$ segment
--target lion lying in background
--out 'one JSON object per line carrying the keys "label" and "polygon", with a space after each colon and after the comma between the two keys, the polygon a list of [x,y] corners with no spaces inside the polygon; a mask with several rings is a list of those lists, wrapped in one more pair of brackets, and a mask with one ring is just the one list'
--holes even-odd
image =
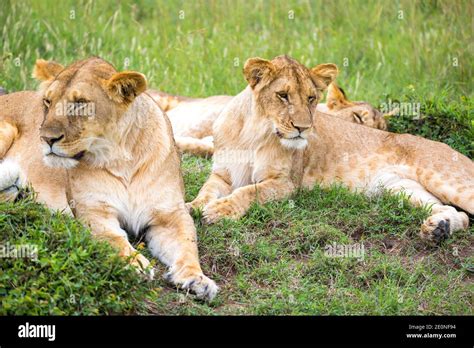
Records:
{"label": "lion lying in background", "polygon": [[0,199],[11,199],[17,194],[19,186],[26,181],[33,185],[40,201],[55,209],[68,209],[68,204],[76,217],[90,227],[93,236],[108,242],[118,250],[119,255],[127,258],[139,269],[148,272],[149,261],[135,250],[128,240],[127,234],[144,235],[151,253],[170,268],[166,278],[172,283],[195,292],[199,298],[213,299],[218,289],[214,282],[203,274],[199,263],[196,232],[194,223],[184,204],[184,190],[179,158],[168,119],[153,99],[144,92],[147,84],[144,76],[136,72],[118,72],[107,62],[99,58],[91,58],[73,64],[65,68],[60,64],[38,60],[33,75],[42,82],[39,92],[20,92],[0,97],[0,156],[4,160],[0,165]]}
{"label": "lion lying in background", "polygon": [[337,76],[337,67],[332,64],[324,64],[308,69],[289,57],[281,56],[270,61],[258,58],[249,59],[244,66],[244,75],[249,84],[246,89],[231,100],[220,114],[214,125],[214,150],[212,173],[194,201],[187,204],[190,209],[203,208],[203,221],[211,223],[223,218],[237,219],[245,214],[253,202],[266,202],[287,197],[299,187],[311,188],[318,183],[326,186],[340,182],[354,191],[362,191],[369,195],[377,193],[384,189],[407,195],[410,202],[415,205],[431,205],[431,216],[426,219],[421,227],[421,237],[431,242],[439,242],[458,230],[467,228],[469,221],[466,213],[456,210],[452,205],[474,214],[474,162],[444,144],[408,134],[395,134],[348,122],[340,122],[334,117],[317,112],[316,105],[324,90]]}
{"label": "lion lying in background", "polygon": [[[211,156],[214,150],[212,131],[213,124],[221,112],[233,97],[224,95],[201,98],[192,98],[172,95],[162,92],[151,90],[147,91],[167,113],[170,119],[178,148],[182,151],[191,153],[200,156]],[[387,125],[383,114],[368,103],[364,102],[355,102],[348,100],[342,89],[334,82],[329,85],[326,102],[317,105],[316,110],[347,121],[361,124],[370,127],[386,130]]]}

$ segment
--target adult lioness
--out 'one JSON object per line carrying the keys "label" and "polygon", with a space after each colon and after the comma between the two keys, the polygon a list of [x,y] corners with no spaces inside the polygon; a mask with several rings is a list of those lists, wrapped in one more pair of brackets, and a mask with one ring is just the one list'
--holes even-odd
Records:
{"label": "adult lioness", "polygon": [[19,193],[21,188],[30,185],[34,188],[37,200],[52,209],[72,214],[69,207],[65,193],[66,183],[66,169],[47,167],[43,161],[39,131],[43,118],[43,102],[40,93],[32,91],[23,91],[0,96],[0,201],[14,200]]}
{"label": "adult lioness", "polygon": [[[226,105],[232,100],[233,96],[222,95],[205,98],[192,98],[172,95],[162,92],[149,90],[150,95],[157,101],[162,108],[166,108],[169,117],[173,127],[173,131],[178,148],[182,151],[201,156],[208,156],[212,155],[214,148],[212,134],[212,128],[215,121]],[[348,100],[342,90],[334,82],[329,85],[326,103],[320,103],[316,106],[316,110],[323,112],[347,121],[361,124],[374,128],[386,130],[387,128],[386,122],[382,113],[366,102],[353,102]]]}
{"label": "adult lioness", "polygon": [[[73,214],[87,224],[95,237],[108,242],[117,249],[121,256],[130,258],[131,263],[141,269],[146,269],[150,262],[135,250],[128,240],[127,232],[134,235],[144,234],[151,252],[170,268],[167,277],[171,282],[196,293],[199,298],[212,299],[218,290],[216,284],[203,274],[199,262],[194,223],[184,205],[184,190],[179,158],[172,136],[171,127],[167,118],[152,98],[145,93],[146,81],[142,74],[128,71],[118,72],[107,62],[99,58],[91,58],[73,64],[65,68],[57,63],[41,61],[36,62],[34,75],[43,82],[38,93],[19,94],[9,99],[1,99],[2,108],[7,105],[9,113],[2,116],[3,127],[13,141],[6,153],[12,151],[11,157],[22,157],[32,153],[37,160],[37,137],[41,142],[43,160],[49,166],[54,168],[44,173],[57,175],[51,179],[67,180],[66,192]],[[22,133],[35,136],[24,141],[32,141],[30,149],[16,147],[14,137]],[[28,109],[27,102],[37,107]],[[39,131],[37,120],[42,119]],[[25,111],[31,111],[31,114],[19,114]]]}
{"label": "adult lioness", "polygon": [[291,58],[281,56],[270,61],[258,58],[249,59],[244,66],[244,75],[250,85],[228,104],[214,124],[215,149],[212,173],[195,200],[188,204],[189,208],[203,207],[203,221],[210,223],[225,217],[236,219],[243,216],[253,201],[263,202],[288,196],[299,186],[311,188],[317,183],[325,185],[341,182],[353,190],[362,190],[369,194],[374,193],[383,188],[408,194],[410,202],[416,205],[432,204],[432,214],[421,226],[421,237],[431,241],[440,241],[456,230],[468,228],[468,216],[448,204],[453,204],[474,214],[474,165],[472,161],[444,144],[405,134],[399,135],[347,122],[339,122],[333,117],[315,112],[317,102],[322,92],[337,75],[337,67],[332,64],[319,65],[312,69],[306,68]]}

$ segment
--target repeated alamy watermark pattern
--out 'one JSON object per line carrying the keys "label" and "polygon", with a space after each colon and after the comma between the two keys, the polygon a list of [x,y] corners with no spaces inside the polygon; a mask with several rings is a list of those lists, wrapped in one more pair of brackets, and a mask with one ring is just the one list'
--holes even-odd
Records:
{"label": "repeated alamy watermark pattern", "polygon": [[222,164],[243,164],[254,163],[255,159],[255,151],[251,150],[225,150],[214,153],[214,162]]}
{"label": "repeated alamy watermark pattern", "polygon": [[384,115],[401,116],[410,116],[416,119],[420,118],[421,114],[421,103],[417,102],[395,102],[388,98],[388,102],[385,102],[380,105],[380,110]]}
{"label": "repeated alamy watermark pattern", "polygon": [[365,254],[365,249],[363,243],[346,244],[339,244],[334,242],[334,243],[325,246],[325,251],[324,253],[326,257],[341,258],[355,258],[359,260],[359,261],[363,261]]}
{"label": "repeated alamy watermark pattern", "polygon": [[34,244],[20,244],[14,245],[7,242],[4,244],[0,244],[0,258],[26,258],[36,260],[38,260],[38,246]]}
{"label": "repeated alamy watermark pattern", "polygon": [[74,116],[79,117],[95,117],[96,113],[95,103],[91,102],[79,101],[81,102],[72,102],[60,103],[56,104],[55,108],[55,112],[57,116],[70,116],[70,117]]}

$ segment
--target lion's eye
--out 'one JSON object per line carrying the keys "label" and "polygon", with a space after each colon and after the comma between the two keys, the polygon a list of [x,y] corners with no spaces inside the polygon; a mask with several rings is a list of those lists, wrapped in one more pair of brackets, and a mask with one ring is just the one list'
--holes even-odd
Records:
{"label": "lion's eye", "polygon": [[76,99],[74,103],[79,105],[77,106],[82,106],[82,105],[87,103],[88,102],[84,99],[78,99],[77,101]]}
{"label": "lion's eye", "polygon": [[43,99],[43,103],[46,108],[49,108],[51,104],[51,101],[47,99]]}
{"label": "lion's eye", "polygon": [[279,98],[285,101],[288,101],[288,94],[285,92],[278,92],[277,95]]}
{"label": "lion's eye", "polygon": [[74,102],[74,107],[76,110],[80,110],[84,109],[87,105],[88,101],[84,99],[79,99],[75,101]]}
{"label": "lion's eye", "polygon": [[75,100],[74,100],[72,104],[70,105],[69,114],[71,116],[84,116],[85,110],[87,106],[88,101],[86,99],[80,98]]}
{"label": "lion's eye", "polygon": [[309,95],[308,100],[310,104],[314,102],[316,99],[316,97],[314,96],[310,96]]}

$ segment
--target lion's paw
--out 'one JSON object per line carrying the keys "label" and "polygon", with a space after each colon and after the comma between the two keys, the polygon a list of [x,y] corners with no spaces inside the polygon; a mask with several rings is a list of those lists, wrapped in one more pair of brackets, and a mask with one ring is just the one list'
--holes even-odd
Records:
{"label": "lion's paw", "polygon": [[14,201],[19,194],[21,188],[25,185],[25,181],[22,174],[20,166],[16,162],[9,160],[4,161],[0,162],[0,201]]}
{"label": "lion's paw", "polygon": [[442,212],[434,214],[425,220],[421,227],[420,236],[422,239],[431,244],[438,244],[447,239],[451,236],[453,232],[467,228],[469,224],[469,217],[463,212],[457,212],[454,208],[450,207],[444,209]]}
{"label": "lion's paw", "polygon": [[141,254],[137,253],[130,257],[129,263],[136,269],[139,274],[145,276],[146,279],[150,281],[154,279],[154,270],[149,260]]}
{"label": "lion's paw", "polygon": [[216,222],[224,218],[235,219],[240,218],[244,213],[227,198],[222,198],[212,201],[205,206],[203,210],[203,222],[207,224],[211,224]]}
{"label": "lion's paw", "polygon": [[202,300],[211,301],[216,295],[219,289],[215,282],[200,272],[193,273],[184,277],[178,277],[171,272],[168,272],[165,276],[166,280],[174,284],[178,285],[181,289],[190,291],[195,294],[197,298]]}
{"label": "lion's paw", "polygon": [[191,202],[185,203],[185,207],[189,213],[191,213],[195,210],[197,210],[197,206],[194,204],[192,203],[195,201]]}
{"label": "lion's paw", "polygon": [[450,234],[449,229],[450,231],[450,224],[449,220],[443,220],[437,221],[427,221],[422,225],[420,234],[421,238],[429,243],[438,244],[444,240],[449,238]]}
{"label": "lion's paw", "polygon": [[191,213],[193,211],[197,211],[195,210],[201,209],[207,204],[208,200],[200,198],[196,198],[196,199],[190,202],[185,204],[186,209]]}

